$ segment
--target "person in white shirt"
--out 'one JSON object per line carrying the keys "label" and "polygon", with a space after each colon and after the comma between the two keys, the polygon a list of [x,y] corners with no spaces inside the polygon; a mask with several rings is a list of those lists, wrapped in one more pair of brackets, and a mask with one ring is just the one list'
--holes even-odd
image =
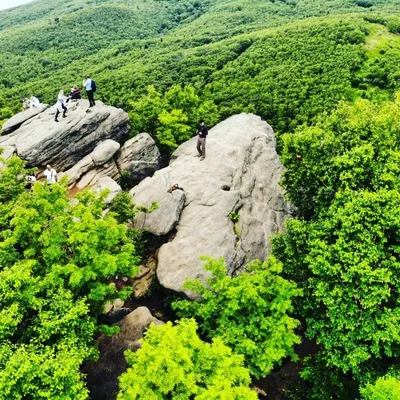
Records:
{"label": "person in white shirt", "polygon": [[46,177],[47,181],[48,184],[52,184],[57,182],[57,172],[49,165],[47,165],[47,167],[43,174]]}
{"label": "person in white shirt", "polygon": [[36,176],[34,175],[28,175],[26,178],[26,183],[25,188],[28,189],[32,189],[32,188],[34,184],[37,180]]}
{"label": "person in white shirt", "polygon": [[87,75],[86,80],[83,81],[83,87],[85,88],[89,101],[89,107],[91,107],[95,106],[94,93],[96,91],[95,84],[89,75],[88,77]]}
{"label": "person in white shirt", "polygon": [[60,90],[57,101],[56,106],[57,109],[55,117],[55,122],[59,122],[58,119],[59,114],[62,112],[63,112],[63,116],[65,119],[66,115],[67,107],[65,106],[64,101],[64,95],[63,90]]}
{"label": "person in white shirt", "polygon": [[30,101],[29,105],[31,110],[34,108],[38,108],[40,106],[40,102],[38,98],[32,95],[29,101]]}

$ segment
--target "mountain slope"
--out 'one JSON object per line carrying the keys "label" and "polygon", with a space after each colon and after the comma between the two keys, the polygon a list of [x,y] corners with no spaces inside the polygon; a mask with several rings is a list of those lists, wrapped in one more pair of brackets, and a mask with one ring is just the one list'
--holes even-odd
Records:
{"label": "mountain slope", "polygon": [[[192,84],[205,99],[212,99],[218,104],[223,118],[240,110],[255,111],[272,122],[279,131],[292,130],[299,124],[313,120],[323,111],[329,110],[341,99],[353,99],[360,96],[389,96],[397,87],[398,62],[391,62],[386,52],[397,54],[400,22],[393,15],[400,7],[395,0],[349,0],[341,1],[277,0],[271,1],[251,0],[244,2],[230,0],[146,1],[142,0],[60,1],[39,0],[32,3],[0,14],[0,63],[2,70],[0,78],[1,97],[0,104],[4,104],[2,115],[8,115],[19,110],[21,97],[34,93],[44,102],[53,102],[60,87],[67,89],[77,83],[88,73],[95,76],[99,87],[99,97],[114,105],[130,109],[130,102],[146,92],[146,86],[153,84],[162,91],[174,84]],[[365,44],[377,29],[393,32],[375,59],[373,68]]]}

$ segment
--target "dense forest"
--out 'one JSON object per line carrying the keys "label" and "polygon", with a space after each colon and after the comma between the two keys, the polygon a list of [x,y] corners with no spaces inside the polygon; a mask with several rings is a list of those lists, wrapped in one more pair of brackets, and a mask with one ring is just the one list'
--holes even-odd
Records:
{"label": "dense forest", "polygon": [[[278,138],[278,149],[285,171],[281,183],[297,212],[286,224],[286,233],[274,238],[270,257],[264,262],[254,261],[239,275],[227,276],[224,260],[207,259],[205,268],[211,273],[207,284],[188,280],[187,288],[200,296],[197,302],[175,297],[168,302],[176,319],[161,327],[151,326],[139,351],[125,353],[129,368],[120,378],[119,399],[245,400],[258,398],[250,383],[278,374],[282,364],[291,359],[301,367],[297,378],[288,384],[284,399],[400,400],[400,93],[400,2],[389,0],[35,0],[31,4],[0,12],[0,124],[22,109],[22,98],[33,94],[46,103],[55,103],[60,87],[67,91],[90,73],[98,86],[97,97],[106,103],[125,109],[129,114],[133,135],[145,131],[155,138],[166,159],[177,146],[191,137],[196,122],[203,117],[211,127],[234,113],[255,112],[272,125]],[[24,162],[16,157],[0,161],[0,399],[90,399],[81,365],[98,357],[95,337],[113,334],[119,329],[102,323],[103,304],[131,296],[130,290],[109,284],[112,276],[135,276],[146,244],[140,232],[130,226],[137,210],[125,192],[118,196],[105,217],[105,196],[84,191],[71,203],[65,179],[53,186],[37,185],[28,193],[21,177],[29,173]],[[313,344],[305,357],[295,352],[301,342]]]}

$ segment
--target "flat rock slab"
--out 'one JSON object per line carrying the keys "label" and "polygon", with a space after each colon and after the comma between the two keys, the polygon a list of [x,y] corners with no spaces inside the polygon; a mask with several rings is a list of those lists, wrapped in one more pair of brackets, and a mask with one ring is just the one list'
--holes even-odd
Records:
{"label": "flat rock slab", "polygon": [[41,113],[50,106],[47,104],[41,104],[40,106],[32,109],[25,110],[15,115],[8,120],[3,124],[1,134],[6,135],[10,134],[16,130],[24,123],[28,120]]}
{"label": "flat rock slab", "polygon": [[[205,280],[208,275],[204,270],[200,256],[225,257],[229,272],[233,273],[241,268],[248,262],[254,259],[265,260],[270,250],[270,239],[275,233],[283,231],[284,218],[289,212],[289,208],[284,199],[284,194],[279,184],[283,168],[276,152],[275,138],[272,128],[258,116],[251,114],[240,114],[230,118],[211,129],[207,139],[207,157],[203,162],[196,156],[196,137],[180,146],[173,155],[173,159],[168,167],[156,172],[152,178],[148,178],[132,189],[131,193],[136,203],[148,206],[155,200],[160,208],[146,217],[145,228],[157,235],[176,227],[176,232],[170,240],[159,249],[157,275],[162,286],[178,292],[184,291],[191,298],[191,293],[183,290],[183,286],[187,278]],[[178,202],[172,203],[173,198],[166,190],[175,183],[184,189],[185,202],[181,210]],[[229,215],[233,212],[239,215],[239,221],[234,223]]]}
{"label": "flat rock slab", "polygon": [[2,137],[4,144],[15,146],[19,157],[27,161],[28,166],[42,166],[49,164],[61,171],[69,169],[87,155],[93,151],[98,143],[107,139],[112,139],[119,143],[125,141],[130,130],[128,114],[121,109],[105,105],[98,100],[95,107],[89,109],[87,100],[80,100],[79,102],[69,103],[66,119],[59,115],[59,122],[54,121],[56,109],[54,106],[31,118],[25,122],[9,137]]}

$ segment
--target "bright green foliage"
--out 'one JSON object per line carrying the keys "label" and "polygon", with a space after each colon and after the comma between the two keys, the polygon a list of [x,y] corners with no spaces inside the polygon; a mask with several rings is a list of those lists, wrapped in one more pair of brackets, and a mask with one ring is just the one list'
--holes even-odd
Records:
{"label": "bright green foliage", "polygon": [[111,212],[102,218],[105,193],[100,197],[85,191],[77,196],[77,202],[73,202],[67,196],[66,182],[50,185],[37,182],[31,191],[23,190],[24,176],[19,177],[15,174],[24,173],[23,162],[13,157],[0,172],[0,189],[1,207],[7,213],[3,220],[5,225],[0,237],[0,399],[86,399],[88,395],[80,371],[82,361],[96,358],[94,335],[103,328],[97,326],[96,317],[101,312],[104,302],[127,297],[132,289],[119,291],[109,280],[116,275],[133,276],[138,262],[133,241],[127,236],[127,228],[116,221]]}
{"label": "bright green foliage", "polygon": [[[365,383],[385,374],[388,366],[400,356],[400,305],[398,295],[400,288],[400,176],[399,172],[400,151],[400,102],[376,104],[363,100],[353,105],[342,104],[338,110],[315,126],[298,130],[296,134],[283,136],[283,161],[287,169],[284,176],[284,184],[290,199],[299,209],[299,213],[307,219],[292,220],[287,223],[287,234],[276,238],[273,244],[273,253],[284,263],[286,274],[304,290],[304,296],[298,304],[299,313],[305,319],[307,328],[306,335],[321,346],[316,358],[328,367],[335,368],[357,382]],[[315,376],[309,368],[305,375],[313,380]]]}
{"label": "bright green foliage", "polygon": [[0,364],[2,368],[6,364],[5,368],[0,372],[0,399],[4,400],[15,399],[49,399],[82,400],[88,398],[88,393],[83,381],[83,377],[79,369],[83,359],[88,359],[93,350],[79,345],[79,343],[60,344],[56,347],[51,346],[29,345],[14,346],[0,345]]}
{"label": "bright green foliage", "polygon": [[117,223],[112,215],[102,216],[104,205],[102,198],[97,198],[87,191],[77,196],[78,204],[74,204],[67,198],[67,188],[63,185],[50,185],[36,184],[32,192],[21,196],[13,209],[10,231],[5,233],[5,238],[0,247],[0,264],[2,268],[11,267],[17,263],[33,262],[34,271],[41,276],[47,275],[52,282],[62,284],[78,296],[86,296],[95,304],[116,299],[119,294],[116,288],[105,284],[108,279],[116,275],[133,276],[138,262],[134,254],[134,245],[126,237],[126,227]]}
{"label": "bright green foliage", "polygon": [[10,213],[13,207],[13,206],[19,195],[25,192],[25,184],[26,186],[25,176],[29,175],[29,170],[25,169],[25,163],[17,157],[13,157],[6,161],[1,156],[3,150],[0,146],[0,237],[1,237],[3,229],[7,228],[11,217]]}
{"label": "bright green foliage", "polygon": [[[88,73],[95,78],[98,88],[97,97],[109,104],[130,110],[130,105],[139,101],[149,85],[154,85],[161,94],[174,85],[193,86],[201,99],[200,108],[208,102],[214,110],[216,103],[222,117],[245,111],[255,112],[268,120],[279,133],[293,129],[305,122],[313,122],[319,113],[331,110],[340,99],[351,100],[357,97],[389,98],[398,87],[400,38],[394,33],[385,46],[381,46],[372,59],[368,43],[381,41],[376,36],[376,28],[397,32],[399,7],[395,0],[371,1],[371,8],[354,0],[290,0],[280,1],[252,0],[239,4],[237,0],[69,0],[42,0],[17,9],[0,12],[0,63],[2,71],[0,87],[4,102],[0,102],[0,115],[21,110],[21,98],[34,93],[44,102],[54,103],[61,86],[66,92],[73,85],[81,85],[82,78]],[[159,124],[158,117],[163,110],[171,113],[173,109],[160,109],[152,123]],[[168,124],[166,141],[170,142],[172,127]],[[209,111],[199,111],[207,120]]]}
{"label": "bright green foliage", "polygon": [[398,133],[400,129],[400,97],[393,103],[375,104],[365,100],[358,100],[355,105],[342,104],[331,116],[324,118],[315,126],[299,130],[294,134],[282,136],[283,145],[282,160],[287,169],[282,181],[287,191],[290,201],[299,208],[301,215],[307,218],[326,210],[335,199],[336,194],[343,190],[378,190],[379,188],[392,189],[398,188],[400,183],[400,137]]}
{"label": "bright green foliage", "polygon": [[147,90],[147,94],[143,96],[137,101],[129,103],[133,110],[130,114],[134,127],[134,132],[140,132],[145,131],[155,136],[161,146],[166,147],[170,150],[174,150],[180,144],[194,136],[199,119],[205,119],[210,127],[217,122],[219,117],[217,108],[214,103],[210,101],[202,102],[200,98],[193,87],[187,86],[182,88],[180,85],[174,85],[162,96],[153,86],[149,86]]}
{"label": "bright green foliage", "polygon": [[361,389],[362,399],[367,400],[400,400],[400,381],[393,377],[384,377],[377,380],[374,385],[368,384],[365,388]]}
{"label": "bright green foliage", "polygon": [[0,96],[0,128],[6,120],[12,117],[14,113],[13,113],[12,109],[8,106],[6,102],[3,98],[4,97]]}
{"label": "bright green foliage", "polygon": [[299,322],[288,315],[292,310],[292,297],[297,296],[301,293],[294,284],[281,277],[282,264],[271,258],[263,263],[257,261],[250,263],[246,268],[246,272],[233,277],[226,276],[226,265],[222,259],[218,260],[209,259],[204,268],[212,273],[205,287],[200,281],[190,281],[185,284],[185,288],[201,296],[200,300],[191,302],[180,300],[173,303],[173,307],[181,317],[193,316],[197,319],[202,332],[210,338],[220,338],[238,354],[243,354],[247,365],[252,375],[258,378],[267,375],[285,356],[294,356],[293,345],[300,342],[300,338],[293,333]]}
{"label": "bright green foliage", "polygon": [[197,324],[193,319],[183,319],[174,326],[169,322],[163,326],[151,325],[142,342],[142,347],[135,353],[128,350],[125,354],[130,368],[120,378],[121,391],[118,396],[118,400],[133,400],[137,399],[156,400],[185,400],[189,399],[198,400],[257,400],[257,394],[249,388],[250,380],[249,372],[243,365],[243,356],[234,354],[218,337],[211,343],[204,343],[196,334]]}

